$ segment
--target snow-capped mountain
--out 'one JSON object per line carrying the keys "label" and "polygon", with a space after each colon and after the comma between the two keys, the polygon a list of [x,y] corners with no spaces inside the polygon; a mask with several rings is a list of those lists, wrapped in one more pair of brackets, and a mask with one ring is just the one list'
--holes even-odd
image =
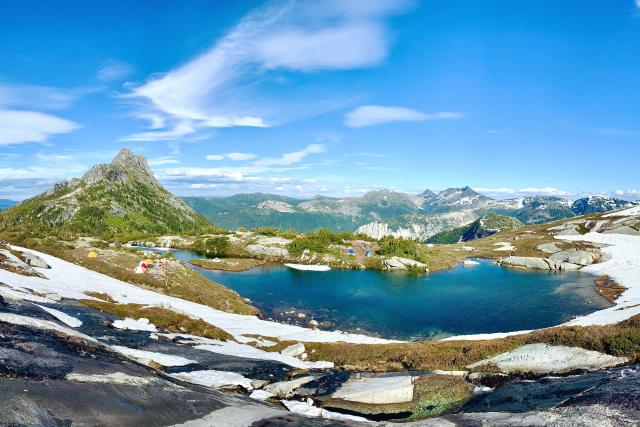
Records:
{"label": "snow-capped mountain", "polygon": [[576,200],[554,197],[534,196],[500,200],[490,198],[475,191],[468,186],[461,188],[451,188],[436,192],[426,190],[418,195],[384,190],[369,192],[360,197],[348,197],[342,198],[319,196],[305,200],[261,193],[243,194],[222,198],[186,197],[185,202],[199,213],[220,226],[231,229],[242,227],[253,228],[268,226],[303,231],[324,227],[339,231],[357,231],[377,238],[389,235],[424,240],[444,230],[448,230],[468,224],[489,213],[513,217],[526,224],[547,222],[594,212],[600,212],[632,206],[635,203],[611,197],[594,196]]}

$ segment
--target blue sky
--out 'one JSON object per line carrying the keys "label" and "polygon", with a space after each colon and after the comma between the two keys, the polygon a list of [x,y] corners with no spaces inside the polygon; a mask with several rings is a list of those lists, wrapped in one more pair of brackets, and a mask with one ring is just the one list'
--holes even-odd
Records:
{"label": "blue sky", "polygon": [[494,197],[536,194],[575,195],[605,193],[640,198],[640,84],[640,5],[633,0],[591,1],[359,1],[135,1],[131,2],[23,1],[0,5],[0,198],[21,199],[32,196],[58,180],[82,174],[91,164],[106,162],[125,145],[147,157],[160,181],[178,195],[219,195],[259,191],[306,197],[316,194],[355,195],[380,187],[410,192],[468,185]]}

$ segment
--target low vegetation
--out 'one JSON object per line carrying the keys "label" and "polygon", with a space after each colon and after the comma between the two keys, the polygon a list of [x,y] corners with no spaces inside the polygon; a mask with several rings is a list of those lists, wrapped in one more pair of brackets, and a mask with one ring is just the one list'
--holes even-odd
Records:
{"label": "low vegetation", "polygon": [[[153,268],[147,274],[135,274],[134,269],[143,256],[141,252],[114,249],[78,248],[70,248],[59,245],[53,246],[45,246],[36,244],[31,240],[21,243],[29,248],[47,253],[75,264],[80,265],[111,277],[160,293],[198,303],[223,311],[232,313],[254,315],[258,314],[258,310],[252,306],[237,293],[223,286],[208,279],[201,274],[176,261],[170,261],[166,266]],[[87,255],[91,250],[95,250],[99,253],[97,258],[88,258]]]}
{"label": "low vegetation", "polygon": [[266,263],[266,261],[257,259],[247,258],[225,258],[217,260],[205,259],[195,259],[188,262],[193,265],[206,269],[223,271],[238,272],[248,270],[264,264]]}
{"label": "low vegetation", "polygon": [[375,252],[379,255],[388,256],[398,256],[424,262],[429,261],[426,252],[426,248],[423,244],[416,240],[412,240],[388,236],[381,239],[378,243],[378,248]]}
{"label": "low vegetation", "polygon": [[342,244],[347,241],[356,239],[353,233],[345,232],[337,233],[324,228],[316,231],[306,233],[298,237],[286,247],[293,256],[300,256],[306,250],[317,253],[324,253],[329,250],[329,246]]}
{"label": "low vegetation", "polygon": [[195,240],[191,247],[191,249],[197,252],[208,255],[212,255],[220,257],[228,256],[231,245],[227,236],[213,236],[211,237],[200,237]]}
{"label": "low vegetation", "polygon": [[115,315],[121,319],[130,318],[135,319],[146,318],[157,327],[173,333],[182,333],[220,340],[233,340],[233,337],[225,331],[200,319],[194,319],[186,315],[161,307],[150,307],[137,304],[118,304],[113,302],[113,300],[97,301],[88,299],[84,299],[79,301],[92,308]]}
{"label": "low vegetation", "polygon": [[392,371],[441,369],[446,370],[463,370],[469,364],[509,351],[526,344],[539,343],[577,347],[602,352],[610,355],[627,357],[633,362],[640,359],[640,314],[616,325],[583,327],[579,326],[543,329],[526,334],[491,340],[461,341],[434,341],[377,345],[368,345],[337,343],[305,343],[311,360],[332,360],[339,368],[357,371],[376,371],[381,372]]}

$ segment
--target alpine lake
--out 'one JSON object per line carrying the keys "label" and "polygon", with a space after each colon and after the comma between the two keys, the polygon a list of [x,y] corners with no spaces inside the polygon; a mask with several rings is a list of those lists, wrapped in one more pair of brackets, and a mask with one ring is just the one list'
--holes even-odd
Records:
{"label": "alpine lake", "polygon": [[[554,326],[612,305],[595,291],[593,275],[581,272],[554,272],[512,269],[501,267],[488,260],[477,259],[478,264],[458,266],[448,270],[424,274],[362,270],[299,271],[282,265],[267,265],[240,272],[217,271],[191,266],[213,281],[224,285],[250,300],[267,319],[306,326],[313,319],[318,322],[321,329],[334,329],[400,340],[419,340],[436,339],[454,335],[519,331]],[[172,250],[175,258],[186,262],[205,256],[189,250]]]}

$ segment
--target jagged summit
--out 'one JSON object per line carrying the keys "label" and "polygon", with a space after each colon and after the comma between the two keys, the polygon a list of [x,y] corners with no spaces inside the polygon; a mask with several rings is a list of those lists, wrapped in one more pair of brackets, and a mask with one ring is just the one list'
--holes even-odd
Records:
{"label": "jagged summit", "polygon": [[145,158],[141,155],[137,156],[132,153],[128,148],[124,148],[115,156],[111,163],[94,165],[85,174],[80,181],[85,184],[89,184],[105,180],[109,180],[122,183],[125,183],[130,175],[143,182],[150,185],[160,185],[154,176]]}
{"label": "jagged summit", "polygon": [[110,163],[95,165],[86,172],[82,178],[65,181],[55,185],[47,191],[12,208],[2,212],[0,216],[0,229],[25,229],[33,232],[58,230],[66,232],[85,233],[93,235],[114,236],[125,234],[153,234],[196,233],[211,226],[206,220],[196,213],[181,200],[164,189],[154,176],[145,158],[140,155],[135,155],[126,147],[118,153]]}

